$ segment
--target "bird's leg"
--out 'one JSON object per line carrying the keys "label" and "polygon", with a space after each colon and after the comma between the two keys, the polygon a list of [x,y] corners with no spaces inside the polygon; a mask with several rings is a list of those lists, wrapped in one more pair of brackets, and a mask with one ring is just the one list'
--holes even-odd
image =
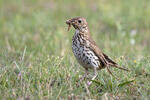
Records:
{"label": "bird's leg", "polygon": [[85,69],[85,73],[84,74],[79,80],[77,84],[78,87],[80,83],[81,82],[86,78],[87,78],[87,77],[89,73],[88,74],[88,69]]}
{"label": "bird's leg", "polygon": [[84,74],[79,80],[80,82],[84,80],[86,77],[87,79],[88,73],[88,69],[85,69],[85,73]]}
{"label": "bird's leg", "polygon": [[91,85],[93,80],[95,80],[95,78],[96,78],[98,74],[97,73],[97,69],[95,67],[94,71],[94,75],[90,81],[88,81],[87,85],[90,86]]}

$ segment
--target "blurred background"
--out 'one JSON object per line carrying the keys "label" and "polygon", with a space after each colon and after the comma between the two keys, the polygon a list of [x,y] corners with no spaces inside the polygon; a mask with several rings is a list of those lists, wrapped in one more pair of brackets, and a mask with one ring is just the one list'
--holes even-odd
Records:
{"label": "blurred background", "polygon": [[[121,64],[125,65],[134,72],[124,79],[129,79],[137,75],[149,75],[150,67],[149,61],[150,45],[150,0],[93,0],[95,1],[89,0],[0,0],[0,69],[1,67],[0,76],[0,94],[1,98],[34,98],[35,95],[37,95],[38,99],[48,98],[57,96],[57,98],[62,97],[67,98],[71,93],[80,97],[84,97],[87,95],[84,93],[80,93],[83,89],[76,90],[72,90],[72,87],[65,87],[65,85],[73,85],[79,74],[83,73],[83,69],[77,66],[79,66],[72,53],[71,44],[74,31],[73,27],[68,33],[65,22],[67,19],[79,16],[85,17],[87,20],[91,34],[93,38],[101,49]],[[142,78],[138,77],[139,81],[132,87],[129,88],[135,88],[127,93],[126,93],[125,97],[127,98],[131,96],[134,98],[140,97],[147,98],[150,93],[149,89],[150,89],[149,78],[142,76]],[[60,80],[68,78],[69,77],[69,83],[63,83],[62,90],[57,89],[59,86],[52,87],[51,90],[47,89],[49,85],[54,78],[59,83]],[[96,98],[102,95],[108,91],[114,92],[108,87],[100,95],[96,92],[92,92],[92,98]],[[124,93],[124,90],[116,89],[115,93],[119,91],[119,92]],[[101,76],[108,77],[110,76],[104,76],[108,72],[103,72]],[[140,82],[143,82],[141,87]],[[50,91],[53,90],[53,93],[47,91]],[[124,75],[121,72],[120,75]]]}

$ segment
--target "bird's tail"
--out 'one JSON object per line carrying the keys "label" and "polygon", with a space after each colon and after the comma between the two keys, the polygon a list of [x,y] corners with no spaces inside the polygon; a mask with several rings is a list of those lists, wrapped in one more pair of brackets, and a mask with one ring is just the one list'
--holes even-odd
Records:
{"label": "bird's tail", "polygon": [[127,69],[122,67],[117,64],[113,65],[110,66],[113,67],[123,70],[128,71],[130,70]]}
{"label": "bird's tail", "polygon": [[104,56],[106,61],[107,61],[108,66],[114,67],[122,70],[129,71],[129,70],[122,67],[118,65],[118,64],[105,54],[103,53]]}
{"label": "bird's tail", "polygon": [[[128,69],[123,68],[116,64],[116,65],[109,64],[111,65],[109,66],[117,68],[122,70],[129,71]],[[119,80],[119,78],[118,78],[114,75],[112,73],[109,68],[111,68],[108,66],[106,66],[107,70],[109,73],[110,74],[114,77]]]}

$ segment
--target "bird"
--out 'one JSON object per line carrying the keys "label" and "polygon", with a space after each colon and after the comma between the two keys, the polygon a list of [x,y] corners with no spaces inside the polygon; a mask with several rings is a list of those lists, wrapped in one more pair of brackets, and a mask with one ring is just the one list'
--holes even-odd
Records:
{"label": "bird", "polygon": [[117,63],[104,53],[102,51],[98,46],[94,40],[92,39],[88,26],[88,24],[85,18],[83,17],[73,17],[75,18],[71,18],[65,21],[68,26],[68,31],[70,30],[71,26],[73,26],[75,30],[74,34],[72,38],[72,50],[75,57],[80,65],[85,69],[85,73],[84,74],[81,78],[80,80],[82,81],[83,80],[88,76],[89,69],[93,69],[94,73],[93,76],[90,81],[87,82],[87,85],[90,86],[90,84],[91,86],[93,79],[94,81],[98,74],[98,70],[100,70],[106,68],[107,68],[108,72],[113,76],[114,76],[110,70],[109,68],[112,67],[118,68],[122,70],[129,71],[129,70],[118,65]]}

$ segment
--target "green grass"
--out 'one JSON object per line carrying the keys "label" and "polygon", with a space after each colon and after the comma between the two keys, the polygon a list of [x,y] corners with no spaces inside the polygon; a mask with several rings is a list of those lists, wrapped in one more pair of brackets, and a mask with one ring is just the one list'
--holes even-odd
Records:
{"label": "green grass", "polygon": [[[107,97],[111,99],[117,99],[117,98],[126,100],[137,99],[141,99],[145,100],[150,98],[150,22],[150,0],[101,0],[97,1],[83,0],[32,0],[0,0],[0,99],[15,100],[29,99],[33,100],[44,99],[91,99],[106,99]],[[69,33],[67,30],[67,26],[65,23],[66,20],[76,16],[83,16],[87,19],[92,36],[102,50],[113,58],[121,65],[131,70],[131,72],[120,71],[119,69],[111,68],[114,75],[120,79],[118,80],[110,76],[106,69],[99,71],[98,76],[89,89],[89,94],[84,85],[85,81],[78,87],[76,87],[76,82],[80,76],[84,74],[84,70],[76,61],[71,50],[71,41],[74,31],[73,27]]]}

